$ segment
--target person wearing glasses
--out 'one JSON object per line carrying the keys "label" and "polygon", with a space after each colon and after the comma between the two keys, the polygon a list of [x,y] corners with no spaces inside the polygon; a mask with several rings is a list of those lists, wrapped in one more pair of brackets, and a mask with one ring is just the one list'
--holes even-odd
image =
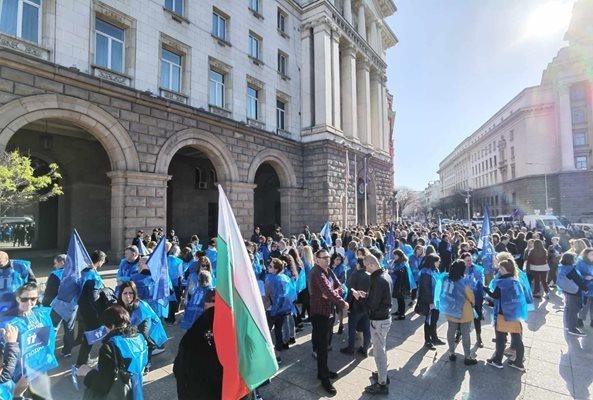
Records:
{"label": "person wearing glasses", "polygon": [[0,250],[0,320],[3,320],[2,316],[10,315],[14,316],[16,312],[16,305],[14,301],[15,297],[15,291],[20,287],[30,282],[37,282],[32,270],[30,261],[24,260],[11,260],[6,252]]}
{"label": "person wearing glasses", "polygon": [[19,287],[16,291],[15,296],[18,307],[17,316],[9,320],[3,326],[4,330],[10,325],[18,330],[18,337],[17,341],[21,350],[20,368],[16,368],[23,375],[13,377],[17,384],[14,390],[14,399],[21,398],[31,382],[38,379],[44,379],[42,376],[52,369],[58,366],[58,362],[55,356],[56,333],[50,316],[51,308],[47,307],[36,307],[39,296],[39,290],[36,283],[31,282]]}
{"label": "person wearing glasses", "polygon": [[327,364],[328,360],[328,349],[329,345],[335,318],[335,311],[336,307],[348,312],[349,307],[348,303],[342,298],[342,292],[341,283],[330,268],[330,257],[327,250],[322,249],[316,252],[316,264],[311,271],[310,282],[310,305],[312,328],[312,341],[317,360],[317,377],[321,380],[323,388],[331,395],[335,395],[337,392],[330,379],[336,379],[338,375],[334,372],[330,371]]}

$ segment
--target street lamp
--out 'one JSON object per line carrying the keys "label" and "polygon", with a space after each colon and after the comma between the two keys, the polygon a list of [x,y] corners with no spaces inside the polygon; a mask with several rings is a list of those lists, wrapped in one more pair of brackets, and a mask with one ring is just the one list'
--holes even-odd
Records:
{"label": "street lamp", "polygon": [[525,163],[528,165],[539,165],[543,166],[544,170],[544,180],[545,200],[545,212],[546,214],[549,208],[548,186],[547,178],[546,165],[545,163],[530,162]]}

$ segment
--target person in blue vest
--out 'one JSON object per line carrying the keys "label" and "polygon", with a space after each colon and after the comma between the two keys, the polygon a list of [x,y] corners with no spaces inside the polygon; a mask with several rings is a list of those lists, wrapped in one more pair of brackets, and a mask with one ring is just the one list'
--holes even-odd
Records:
{"label": "person in blue vest", "polygon": [[2,329],[0,329],[0,335],[4,343],[3,345],[0,345],[0,400],[12,400],[15,387],[15,383],[13,379],[17,366],[20,355],[20,349],[17,341],[19,332],[17,328],[9,324]]}
{"label": "person in blue vest", "polygon": [[[417,244],[414,248],[414,252],[409,258],[409,265],[413,275],[415,281],[418,285],[420,274],[421,266],[424,260],[425,254],[425,250],[423,245]],[[411,291],[411,301],[408,306],[413,306],[415,301],[417,297],[417,287]]]}
{"label": "person in blue vest", "polygon": [[[101,326],[100,317],[104,310],[101,300],[101,292],[104,287],[103,281],[97,270],[106,262],[106,255],[103,251],[95,250],[90,256],[92,263],[93,264],[82,270],[81,274],[83,283],[81,294],[78,301],[78,314],[79,318],[84,324],[86,331],[92,331],[97,329]],[[88,363],[92,346],[84,334],[75,366],[77,368],[84,364]]]}
{"label": "person in blue vest", "polygon": [[208,248],[206,249],[205,254],[209,259],[211,263],[213,276],[216,276],[217,258],[216,238],[211,238],[209,242]]}
{"label": "person in blue vest", "polygon": [[198,277],[198,286],[194,287],[191,294],[186,299],[184,315],[181,324],[181,328],[185,330],[190,329],[193,324],[200,316],[204,310],[205,299],[207,298],[209,292],[213,291],[214,289],[211,283],[211,275],[209,271],[205,270],[199,272]]}
{"label": "person in blue vest", "polygon": [[148,367],[150,367],[150,363],[152,356],[159,354],[165,351],[164,344],[168,340],[166,332],[160,319],[147,302],[139,299],[135,282],[131,281],[122,284],[117,302],[127,310],[130,315],[130,322],[146,340],[148,344]]}
{"label": "person in blue vest", "polygon": [[129,281],[133,275],[138,274],[138,270],[139,254],[137,246],[128,246],[124,251],[124,258],[120,262],[116,276],[117,284],[119,286],[123,283]]}
{"label": "person in blue vest", "polygon": [[[56,298],[62,278],[67,257],[67,254],[61,254],[54,257],[53,262],[54,269],[48,278],[45,289],[42,301],[42,305],[46,307],[50,307],[53,300]],[[52,310],[51,318],[57,332],[62,325],[64,329],[63,342],[63,346],[61,352],[62,358],[70,358],[72,349],[74,346],[74,332],[77,314],[73,313],[67,321],[62,319],[62,318],[56,311]]]}
{"label": "person in blue vest", "polygon": [[175,315],[178,310],[181,299],[181,291],[182,289],[181,284],[183,277],[183,261],[179,256],[181,251],[178,245],[174,245],[170,242],[166,242],[167,255],[167,261],[169,277],[171,281],[174,293],[169,302],[169,308],[167,316],[165,320],[167,324],[172,325],[176,323]]}
{"label": "person in blue vest", "polygon": [[522,339],[522,321],[527,319],[528,310],[525,289],[518,277],[518,268],[513,259],[505,258],[498,263],[499,271],[499,276],[495,278],[491,284],[491,288],[485,288],[486,292],[494,299],[493,317],[495,321],[495,330],[496,348],[494,356],[486,361],[487,364],[499,369],[503,369],[502,359],[505,350],[505,346],[507,339],[507,334],[511,334],[511,346],[516,352],[515,360],[508,360],[508,366],[522,371],[526,371],[523,363],[524,351],[524,347]]}
{"label": "person in blue vest", "polygon": [[30,282],[36,282],[35,276],[32,270],[30,261],[24,260],[11,260],[6,252],[0,250],[0,320],[6,319],[6,317],[16,315],[17,304],[15,302],[15,293],[18,288]]}
{"label": "person in blue vest", "polygon": [[39,290],[36,282],[30,282],[18,288],[15,293],[17,305],[17,316],[3,323],[4,330],[9,325],[13,326],[18,329],[18,342],[22,353],[18,370],[21,375],[14,377],[18,384],[13,393],[15,398],[22,397],[28,386],[30,391],[34,392],[33,387],[29,387],[34,380],[39,379],[50,370],[58,366],[58,362],[54,354],[56,345],[56,333],[50,315],[51,309],[47,307],[35,307],[39,297]]}
{"label": "person in blue vest", "polygon": [[431,350],[436,350],[435,345],[442,345],[446,344],[437,337],[437,327],[439,315],[439,311],[435,304],[435,289],[436,289],[440,263],[440,257],[435,254],[428,254],[425,257],[420,273],[420,277],[418,287],[418,297],[417,304],[415,308],[415,312],[425,317],[424,330],[425,347]]}
{"label": "person in blue vest", "polygon": [[[337,252],[331,255],[330,266],[342,286],[342,296],[345,300],[347,293],[347,289],[346,284],[349,268],[345,262],[343,256]],[[339,309],[337,313],[339,321],[338,334],[343,334],[343,322],[345,314],[344,309]]]}
{"label": "person in blue vest", "polygon": [[473,309],[475,301],[474,294],[468,278],[466,278],[466,265],[464,261],[460,259],[452,263],[448,277],[443,281],[443,285],[440,297],[440,312],[446,316],[448,322],[447,339],[449,350],[449,361],[455,361],[457,357],[455,353],[455,349],[457,344],[456,335],[459,330],[461,333],[462,345],[465,358],[464,365],[474,365],[478,363],[471,355],[471,340],[470,335],[472,322],[474,318],[474,311]]}
{"label": "person in blue vest", "polygon": [[588,313],[591,319],[590,326],[593,327],[593,247],[586,247],[581,253],[577,261],[576,266],[578,271],[584,279],[588,289],[584,295],[584,303],[579,313],[578,317],[577,326],[582,328]]}
{"label": "person in blue vest", "polygon": [[583,294],[588,291],[586,282],[581,275],[576,267],[576,253],[567,252],[562,254],[558,268],[557,279],[557,286],[564,295],[565,300],[564,319],[563,317],[564,327],[568,333],[575,336],[582,337],[587,335],[577,327],[578,316],[578,312],[581,306]]}
{"label": "person in blue vest", "polygon": [[[87,365],[83,365],[77,370],[77,375],[84,378],[84,386],[94,398],[115,398],[139,400],[143,398],[142,378],[143,372],[148,362],[148,350],[146,341],[142,335],[137,332],[130,322],[130,317],[125,308],[119,305],[113,305],[103,312],[100,320],[108,332],[107,336],[103,339],[99,354],[97,369],[92,369]],[[116,379],[122,379],[122,370],[127,372],[130,376],[129,382],[122,382],[132,390],[126,397],[122,391],[118,392],[122,385],[114,386]]]}
{"label": "person in blue vest", "polygon": [[270,305],[269,312],[274,329],[275,339],[275,351],[276,359],[280,364],[281,360],[280,352],[285,348],[282,334],[283,326],[286,322],[287,317],[291,317],[291,313],[294,307],[293,303],[296,299],[294,293],[291,289],[292,284],[291,280],[284,272],[287,263],[280,259],[272,258],[269,265],[267,278],[266,276],[264,303]]}
{"label": "person in blue vest", "polygon": [[474,314],[474,326],[476,333],[476,342],[478,347],[483,348],[484,346],[481,336],[481,322],[483,319],[483,311],[484,289],[485,277],[483,268],[474,264],[472,254],[468,252],[465,252],[460,255],[460,259],[464,261],[466,267],[465,274],[471,287],[475,299],[474,306],[475,313]]}

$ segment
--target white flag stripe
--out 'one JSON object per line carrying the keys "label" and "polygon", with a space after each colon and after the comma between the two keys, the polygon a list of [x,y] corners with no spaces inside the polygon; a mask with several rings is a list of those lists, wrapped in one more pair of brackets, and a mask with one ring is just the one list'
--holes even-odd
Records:
{"label": "white flag stripe", "polygon": [[244,242],[230,205],[222,187],[219,184],[219,199],[220,205],[218,233],[227,244],[229,253],[228,257],[233,269],[233,281],[235,289],[243,301],[266,341],[271,345],[272,341],[265,314],[265,311],[260,292]]}

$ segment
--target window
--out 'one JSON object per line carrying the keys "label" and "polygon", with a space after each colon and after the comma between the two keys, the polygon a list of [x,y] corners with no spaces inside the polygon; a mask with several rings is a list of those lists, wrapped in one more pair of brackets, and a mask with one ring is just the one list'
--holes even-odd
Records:
{"label": "window", "polygon": [[277,125],[277,129],[281,130],[285,130],[286,122],[286,103],[281,100],[277,99],[276,114]]}
{"label": "window", "polygon": [[258,101],[259,91],[255,88],[248,86],[247,91],[247,117],[254,120],[258,120]]}
{"label": "window", "polygon": [[577,130],[573,131],[573,145],[576,146],[582,146],[587,144],[586,134],[586,130]]}
{"label": "window", "polygon": [[260,9],[260,0],[249,0],[249,8],[253,11],[257,13],[259,13]]}
{"label": "window", "polygon": [[515,153],[514,146],[511,146],[510,149],[510,155],[511,159],[514,159],[515,157]]}
{"label": "window", "polygon": [[494,155],[494,165],[496,168],[497,164],[497,157],[498,156]]}
{"label": "window", "polygon": [[516,175],[516,171],[515,166],[513,163],[511,166],[511,179],[515,179]]}
{"label": "window", "polygon": [[225,90],[224,75],[214,70],[210,70],[209,77],[209,104],[220,108],[224,108],[224,94]]}
{"label": "window", "polygon": [[96,33],[96,52],[95,63],[100,66],[122,73],[124,68],[124,30],[116,26],[106,22],[96,17],[96,23],[95,27]]}
{"label": "window", "polygon": [[509,135],[509,140],[512,141],[514,140],[514,130],[510,130]]}
{"label": "window", "polygon": [[278,53],[278,72],[283,75],[287,75],[287,72],[288,56],[284,53],[280,51]]}
{"label": "window", "polygon": [[250,32],[249,37],[248,52],[249,56],[256,59],[260,59],[260,57],[261,39],[256,36],[255,34],[251,33]]}
{"label": "window", "polygon": [[586,98],[586,96],[585,85],[581,83],[582,84],[576,84],[571,86],[570,89],[570,96],[571,100],[578,101],[587,99]]}
{"label": "window", "polygon": [[216,12],[213,12],[212,17],[212,35],[222,40],[227,41],[227,22],[228,22],[227,18]]}
{"label": "window", "polygon": [[40,40],[41,0],[2,0],[0,3],[0,31],[38,44]]}
{"label": "window", "polygon": [[182,56],[172,52],[162,47],[161,52],[161,87],[172,91],[181,92]]}
{"label": "window", "polygon": [[578,169],[584,169],[582,170],[588,169],[588,163],[587,156],[578,156],[576,157],[575,158],[575,168]]}
{"label": "window", "polygon": [[165,8],[177,14],[182,15],[183,15],[183,0],[165,0]]}
{"label": "window", "polygon": [[277,13],[277,28],[280,32],[284,33],[286,32],[286,28],[287,16],[280,8],[278,8]]}
{"label": "window", "polygon": [[572,112],[572,120],[573,124],[577,124],[586,122],[585,111],[582,109],[573,109]]}

